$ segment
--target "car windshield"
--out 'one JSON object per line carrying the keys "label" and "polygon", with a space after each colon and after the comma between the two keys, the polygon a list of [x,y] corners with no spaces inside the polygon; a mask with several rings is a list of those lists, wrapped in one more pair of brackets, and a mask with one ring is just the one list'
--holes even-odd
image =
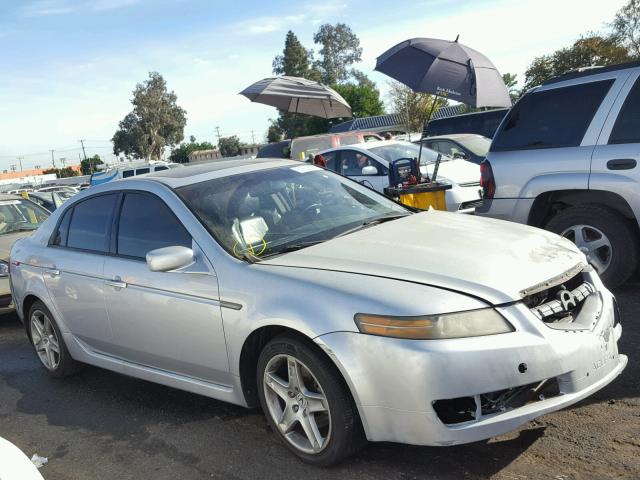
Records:
{"label": "car windshield", "polygon": [[[419,145],[408,142],[403,142],[368,148],[368,150],[390,162],[402,158],[418,158],[419,154]],[[421,165],[427,165],[436,161],[438,154],[439,153],[423,146],[421,156]],[[450,160],[450,158],[443,155],[441,160]]]}
{"label": "car windshield", "polygon": [[35,230],[49,215],[47,211],[32,202],[18,199],[12,200],[0,200],[0,234],[5,234],[17,231],[28,230]]}
{"label": "car windshield", "polygon": [[177,190],[184,202],[194,211],[201,221],[224,248],[238,258],[250,258],[254,260],[281,253],[331,239],[369,224],[410,214],[408,210],[383,196],[346,178],[311,165],[283,167],[224,177],[182,187]]}
{"label": "car windshield", "polygon": [[491,140],[485,137],[478,135],[475,135],[458,138],[456,140],[475,155],[482,157],[486,157],[489,150],[491,144]]}

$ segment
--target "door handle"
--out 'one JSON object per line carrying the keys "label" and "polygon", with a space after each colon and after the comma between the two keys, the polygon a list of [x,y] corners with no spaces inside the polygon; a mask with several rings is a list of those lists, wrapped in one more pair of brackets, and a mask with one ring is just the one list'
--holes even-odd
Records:
{"label": "door handle", "polygon": [[52,277],[56,277],[60,275],[60,270],[54,268],[50,268],[45,270],[45,273]]}
{"label": "door handle", "polygon": [[607,168],[611,170],[621,170],[632,169],[637,166],[637,160],[630,158],[624,159],[612,159],[607,162]]}
{"label": "door handle", "polygon": [[127,287],[127,283],[122,281],[120,277],[116,277],[112,280],[107,280],[106,279],[105,284],[119,290],[120,289],[125,288]]}

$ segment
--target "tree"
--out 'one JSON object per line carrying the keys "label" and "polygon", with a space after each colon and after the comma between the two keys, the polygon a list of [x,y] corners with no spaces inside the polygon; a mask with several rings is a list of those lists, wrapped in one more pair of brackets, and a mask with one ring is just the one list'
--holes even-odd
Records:
{"label": "tree", "polygon": [[228,137],[220,137],[218,144],[219,150],[223,157],[230,157],[239,155],[242,145],[239,138],[235,135]]}
{"label": "tree", "polygon": [[182,141],[186,117],[185,111],[177,105],[177,97],[174,92],[168,92],[165,79],[158,72],[149,72],[149,78],[142,83],[137,85],[133,93],[132,103],[134,108],[119,124],[119,128],[114,135],[112,140],[114,144],[113,152],[117,155],[123,153],[128,156],[147,159],[160,159],[165,147],[175,145]]}
{"label": "tree", "polygon": [[78,172],[72,169],[72,167],[66,167],[62,168],[54,168],[48,169],[43,171],[43,174],[56,174],[57,178],[65,178],[77,176]]}
{"label": "tree", "polygon": [[[434,96],[430,94],[414,92],[412,89],[399,82],[391,82],[389,94],[390,104],[393,112],[403,114],[407,119],[407,127],[410,132],[422,131],[424,124],[428,117],[433,107]],[[433,113],[447,104],[446,99],[439,97],[434,108]]]}
{"label": "tree", "polygon": [[274,74],[300,77],[307,78],[310,66],[310,60],[312,56],[312,52],[306,50],[297,37],[292,31],[288,31],[285,40],[285,46],[282,54],[275,57],[272,64]]}
{"label": "tree", "polygon": [[504,82],[507,88],[512,104],[519,98],[520,94],[516,87],[518,82],[516,74],[506,73],[502,75],[502,77]]}
{"label": "tree", "polygon": [[384,107],[380,98],[380,94],[377,88],[372,84],[367,83],[359,84],[348,83],[335,86],[335,90],[347,101],[352,108],[352,113],[353,117],[365,117],[384,114]]}
{"label": "tree", "polygon": [[627,49],[616,36],[604,37],[593,33],[577,40],[572,46],[560,49],[551,54],[535,58],[525,73],[525,80],[524,91],[541,84],[549,79],[575,69],[597,65],[603,66],[626,62],[632,59]]}
{"label": "tree", "polygon": [[188,163],[190,154],[195,151],[216,149],[216,146],[209,142],[196,142],[196,138],[192,135],[189,143],[181,143],[178,147],[173,149],[169,157],[170,161],[177,163]]}
{"label": "tree", "polygon": [[319,72],[323,83],[327,85],[332,86],[346,81],[350,74],[349,67],[361,60],[362,50],[359,39],[346,24],[338,23],[335,25],[326,24],[322,25],[314,36],[314,42],[322,47],[319,52],[321,58],[314,62],[314,66]]}
{"label": "tree", "polygon": [[640,0],[628,0],[626,4],[617,12],[611,25],[613,30],[613,34],[618,42],[622,45],[626,47],[630,55],[635,58],[640,58]]}
{"label": "tree", "polygon": [[283,137],[284,132],[280,128],[277,123],[277,120],[270,119],[271,124],[268,128],[266,136],[267,142],[271,143],[281,141]]}
{"label": "tree", "polygon": [[96,171],[96,166],[104,163],[97,154],[93,156],[81,161],[81,171],[82,175],[89,175],[95,171]]}

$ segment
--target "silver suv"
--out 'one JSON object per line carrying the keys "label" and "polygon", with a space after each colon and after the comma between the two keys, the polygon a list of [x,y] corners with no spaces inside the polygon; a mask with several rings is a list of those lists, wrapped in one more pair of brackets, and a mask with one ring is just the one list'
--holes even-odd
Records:
{"label": "silver suv", "polygon": [[570,238],[586,255],[608,286],[617,287],[632,275],[638,264],[638,219],[640,215],[640,172],[637,166],[640,156],[640,61],[603,68],[596,68],[565,74],[527,92],[505,117],[494,138],[487,159],[481,166],[484,201],[482,206],[476,209],[476,214],[514,221],[544,228]]}

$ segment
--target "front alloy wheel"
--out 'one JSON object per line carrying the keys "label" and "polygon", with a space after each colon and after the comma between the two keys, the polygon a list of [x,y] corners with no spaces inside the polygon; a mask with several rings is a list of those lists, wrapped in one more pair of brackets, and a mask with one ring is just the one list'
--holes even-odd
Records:
{"label": "front alloy wheel", "polygon": [[284,334],[269,341],[261,351],[257,366],[258,394],[261,406],[272,429],[291,451],[305,462],[318,466],[334,465],[347,456],[352,454],[365,445],[366,441],[356,407],[344,380],[333,362],[311,341],[298,335]]}
{"label": "front alloy wheel", "polygon": [[292,355],[278,355],[271,358],[264,372],[264,392],[269,414],[285,439],[298,450],[306,453],[313,454],[322,451],[329,441],[331,433],[331,419],[330,412],[325,395],[317,380],[306,365]]}

